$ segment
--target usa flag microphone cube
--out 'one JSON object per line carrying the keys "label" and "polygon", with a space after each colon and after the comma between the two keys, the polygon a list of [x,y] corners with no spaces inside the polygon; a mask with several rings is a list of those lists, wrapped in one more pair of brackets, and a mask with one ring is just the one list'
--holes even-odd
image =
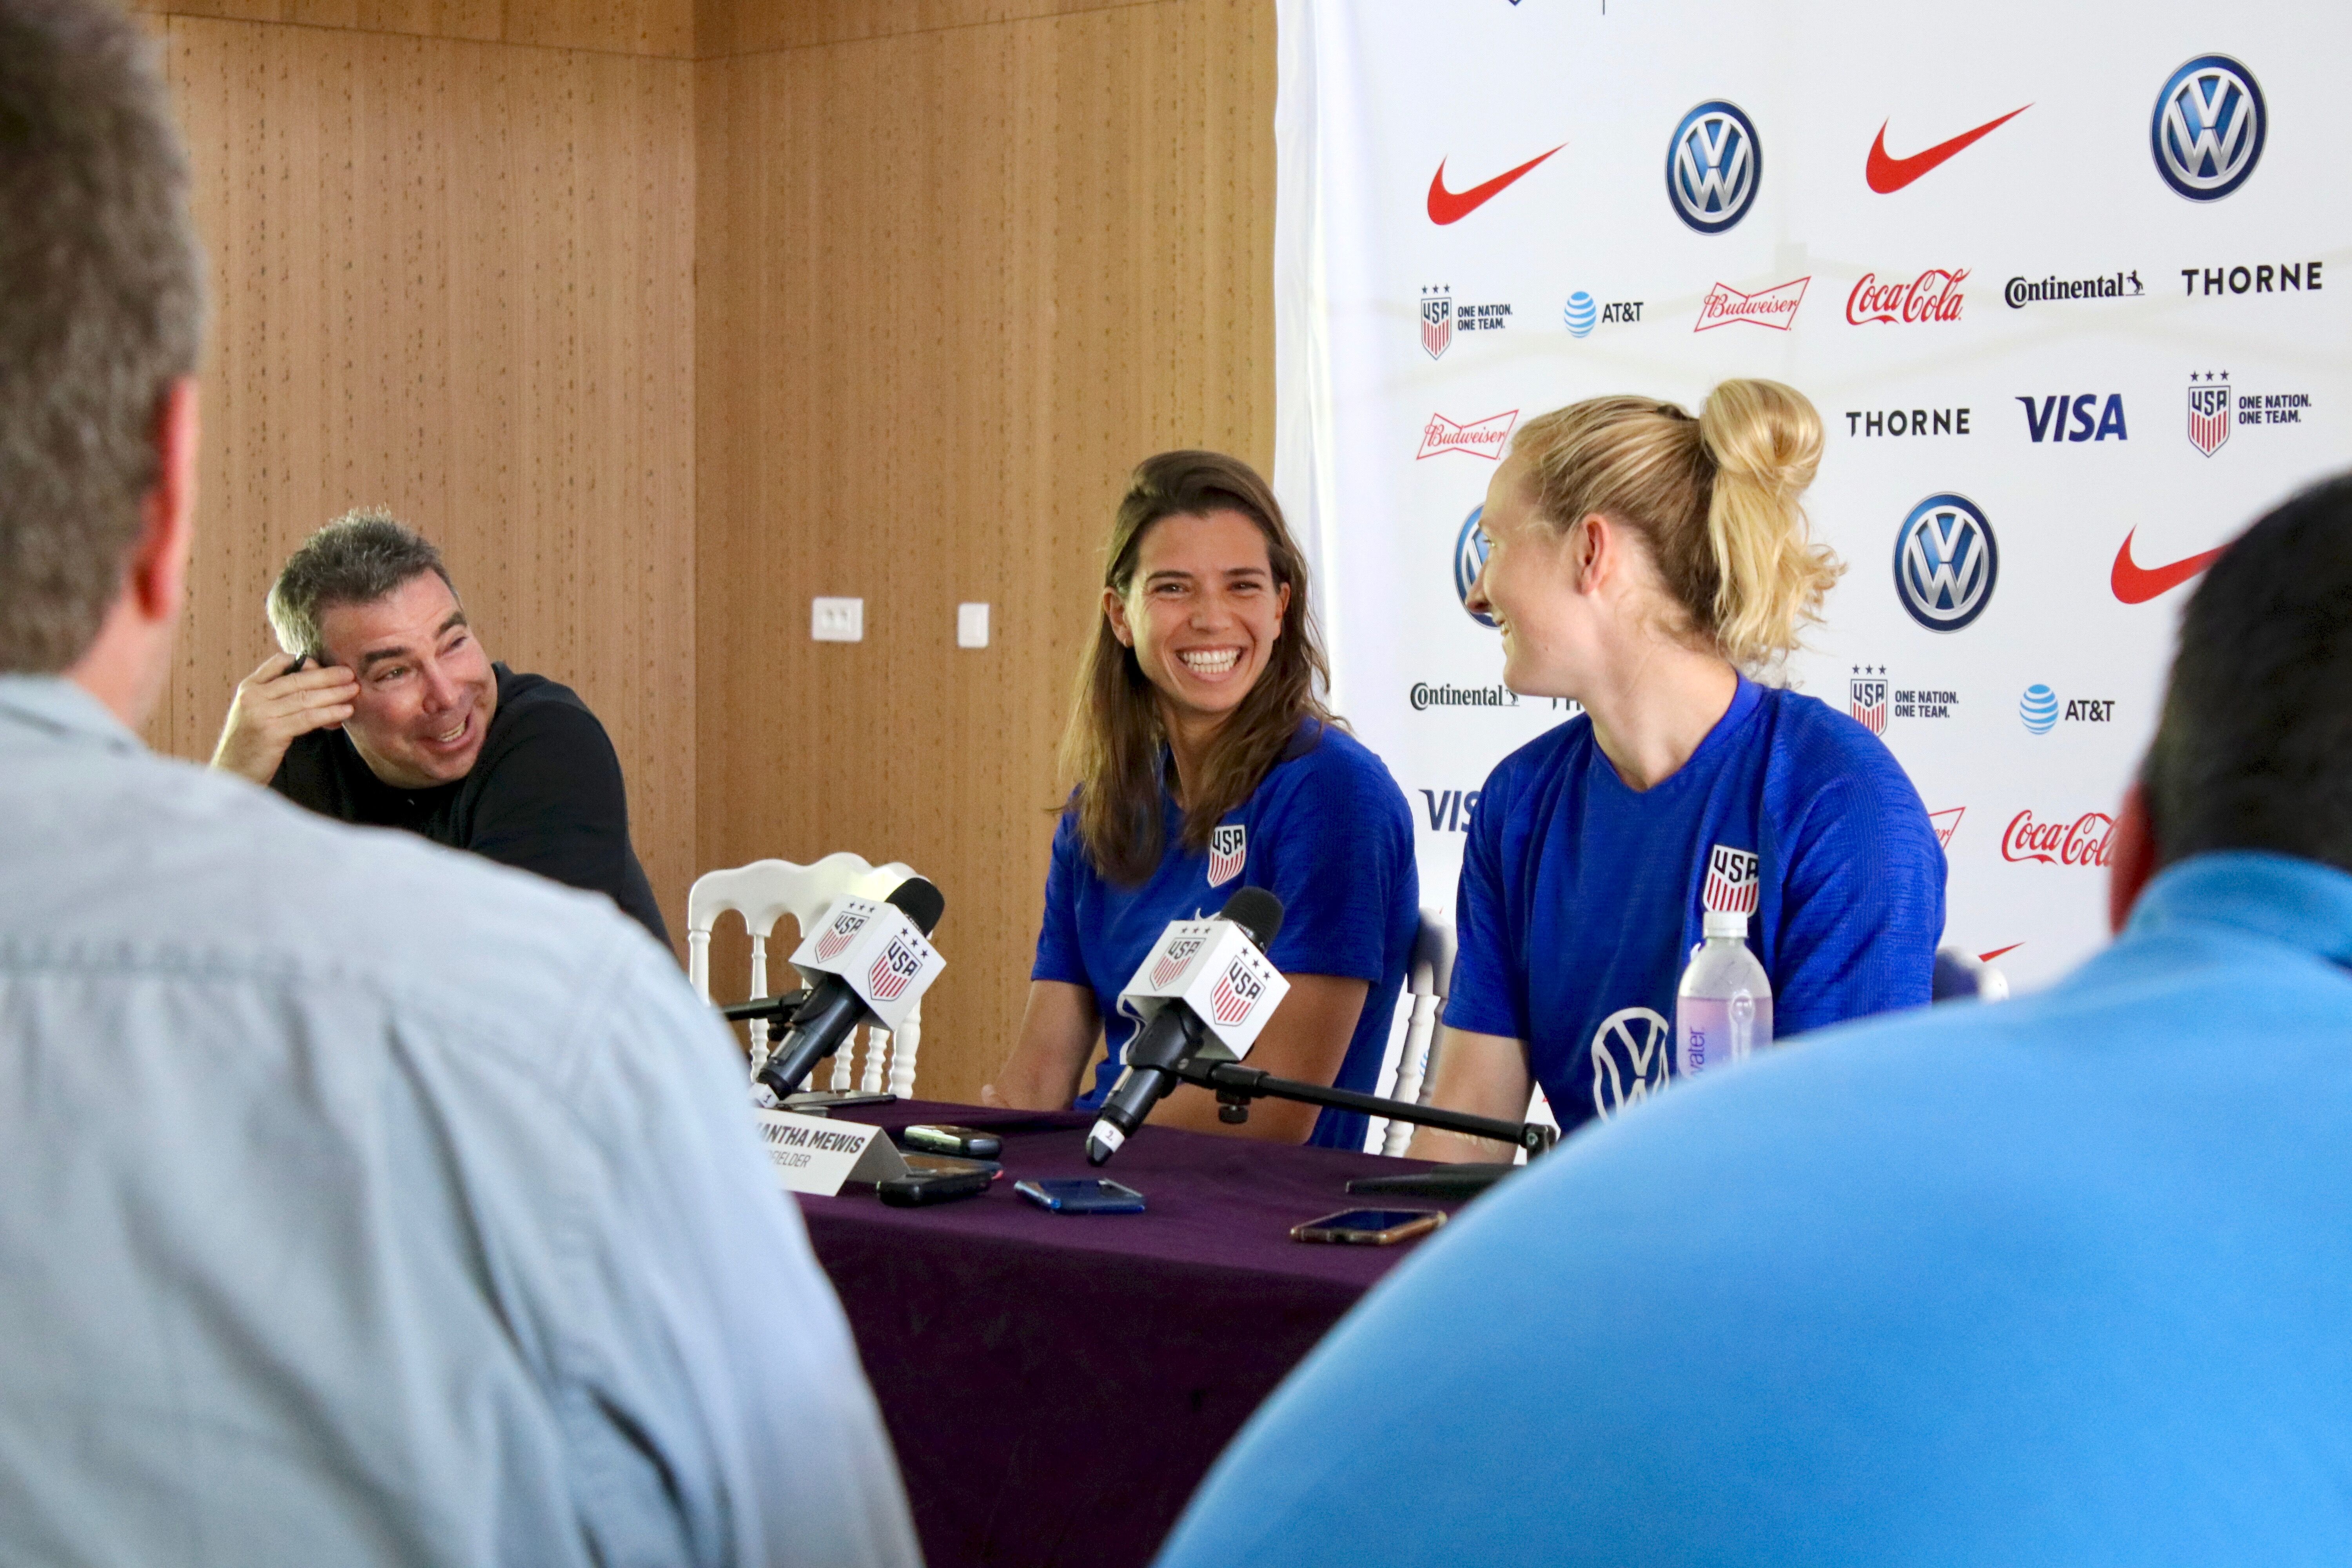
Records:
{"label": "usa flag microphone cube", "polygon": [[1204,1024],[1208,1035],[1199,1056],[1211,1059],[1242,1059],[1290,987],[1243,930],[1231,921],[1205,919],[1171,922],[1140,963],[1120,996],[1121,1010],[1143,1024],[1171,1003],[1181,1003]]}
{"label": "usa flag microphone cube", "polygon": [[789,961],[812,987],[835,975],[850,987],[885,1028],[897,1032],[919,997],[944,968],[944,961],[906,913],[890,903],[847,896],[835,903],[810,930]]}

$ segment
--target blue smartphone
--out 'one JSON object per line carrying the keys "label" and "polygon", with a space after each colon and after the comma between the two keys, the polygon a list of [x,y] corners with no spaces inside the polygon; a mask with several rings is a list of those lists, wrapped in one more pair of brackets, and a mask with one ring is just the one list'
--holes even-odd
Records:
{"label": "blue smartphone", "polygon": [[1055,1178],[1052,1179],[1025,1179],[1016,1183],[1014,1190],[1026,1199],[1054,1212],[1063,1214],[1118,1213],[1142,1212],[1146,1205],[1141,1194],[1117,1182],[1099,1178]]}

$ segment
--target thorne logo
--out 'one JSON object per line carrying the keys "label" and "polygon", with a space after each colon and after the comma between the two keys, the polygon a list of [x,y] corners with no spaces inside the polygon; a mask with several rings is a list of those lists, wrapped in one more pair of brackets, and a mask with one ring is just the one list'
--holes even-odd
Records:
{"label": "thorne logo", "polygon": [[1704,300],[1694,328],[1694,332],[1740,322],[1785,331],[1790,331],[1810,282],[1810,275],[1751,293],[1744,293],[1719,281],[1714,284]]}
{"label": "thorne logo", "polygon": [[1965,299],[1960,285],[1970,276],[1968,268],[1950,269],[1930,268],[1907,283],[1880,282],[1874,273],[1865,273],[1850,293],[1845,313],[1850,325],[1958,321]]}
{"label": "thorne logo", "polygon": [[1425,426],[1416,460],[1451,452],[1461,452],[1498,462],[1517,418],[1517,409],[1466,424],[1458,424],[1434,413]]}
{"label": "thorne logo", "polygon": [[2037,822],[2030,810],[2018,812],[2006,827],[2001,840],[2001,858],[2010,862],[2030,861],[2071,867],[2103,868],[2110,864],[2113,819],[2103,812],[2085,813],[2070,823],[2056,821]]}
{"label": "thorne logo", "polygon": [[1885,436],[1970,435],[1970,407],[1948,407],[1937,409],[1846,411],[1850,437],[1875,437]]}
{"label": "thorne logo", "polygon": [[2239,265],[2223,268],[2181,268],[2185,297],[2319,291],[2323,289],[2323,262],[2315,259],[2305,263]]}

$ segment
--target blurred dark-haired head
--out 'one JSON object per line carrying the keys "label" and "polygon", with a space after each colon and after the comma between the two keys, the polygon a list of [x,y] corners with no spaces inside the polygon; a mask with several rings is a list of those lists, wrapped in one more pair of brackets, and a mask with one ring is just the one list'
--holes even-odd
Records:
{"label": "blurred dark-haired head", "polygon": [[2231,849],[2270,850],[2352,869],[2352,474],[2305,490],[2255,522],[2214,563],[2185,608],[2163,713],[2141,776],[2159,862],[2167,865],[2202,853]]}

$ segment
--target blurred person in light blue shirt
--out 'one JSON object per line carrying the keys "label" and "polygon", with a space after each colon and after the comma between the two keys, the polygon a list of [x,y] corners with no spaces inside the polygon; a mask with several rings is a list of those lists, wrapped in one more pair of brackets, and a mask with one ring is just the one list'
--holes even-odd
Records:
{"label": "blurred person in light blue shirt", "polygon": [[659,948],[604,900],[395,834],[334,826],[243,781],[150,755],[135,736],[169,673],[194,518],[202,263],[186,216],[187,174],[152,47],[137,23],[101,0],[0,0],[0,1562],[73,1564],[914,1563],[918,1555],[895,1466],[840,1310],[757,1146],[731,1044]]}
{"label": "blurred person in light blue shirt", "polygon": [[2187,605],[2159,730],[2112,834],[2114,944],[2045,993],[1995,1007],[1967,1005],[1832,1029],[1661,1096],[1581,1134],[1475,1205],[1369,1296],[1274,1396],[1225,1453],[1170,1542],[1162,1567],[1322,1565],[2341,1563],[2352,1530],[2352,476],[2288,501],[2231,545]]}

